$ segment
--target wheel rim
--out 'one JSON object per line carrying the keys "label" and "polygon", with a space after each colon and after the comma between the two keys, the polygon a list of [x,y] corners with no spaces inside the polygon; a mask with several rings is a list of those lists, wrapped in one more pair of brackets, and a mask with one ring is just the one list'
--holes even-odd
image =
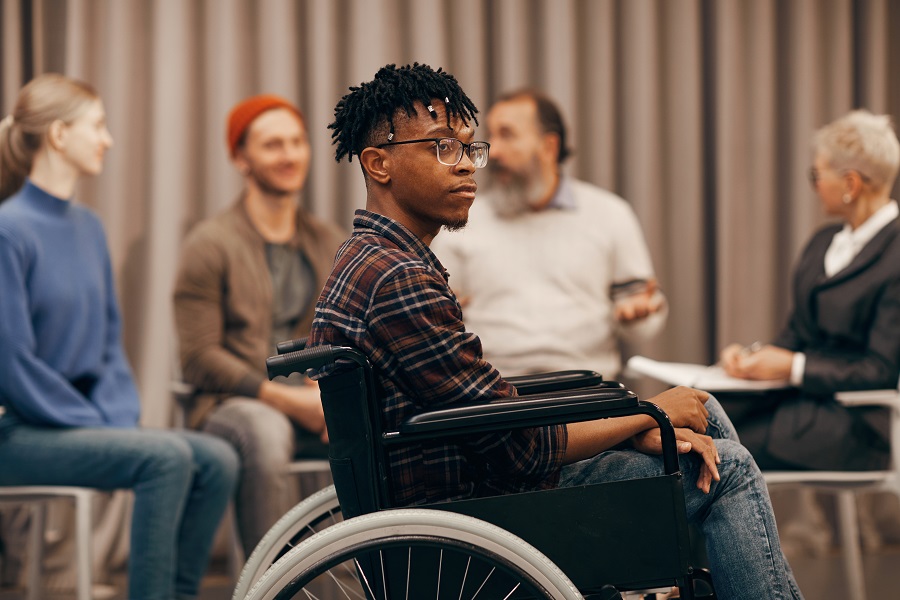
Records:
{"label": "wheel rim", "polygon": [[304,599],[392,600],[430,598],[437,600],[515,600],[527,598],[549,598],[548,592],[527,573],[504,557],[465,542],[432,536],[417,535],[368,540],[338,550],[322,558],[293,580],[275,597],[279,600]]}
{"label": "wheel rim", "polygon": [[[362,598],[389,600],[412,598],[463,600],[516,600],[527,597],[561,600],[583,600],[582,596],[569,579],[545,555],[510,532],[478,519],[441,510],[421,509],[394,509],[346,520],[311,537],[274,564],[253,587],[247,595],[247,600],[267,600],[297,598],[308,600],[358,600]],[[379,567],[374,569],[372,556],[386,547],[391,553],[385,578],[380,575],[381,554],[377,554]],[[428,566],[421,560],[429,555],[447,559],[438,566]],[[467,564],[470,556],[476,566],[463,581],[461,564]],[[489,585],[481,586],[491,568],[505,577],[491,576]],[[357,561],[370,582],[364,582],[357,577]],[[409,585],[406,581],[407,570],[416,572]],[[406,566],[411,559],[413,568]],[[378,570],[379,578],[372,576]]]}

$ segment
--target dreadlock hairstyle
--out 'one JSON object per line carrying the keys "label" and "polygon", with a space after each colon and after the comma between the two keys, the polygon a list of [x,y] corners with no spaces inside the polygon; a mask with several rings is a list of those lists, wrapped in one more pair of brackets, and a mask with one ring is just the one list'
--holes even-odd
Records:
{"label": "dreadlock hairstyle", "polygon": [[448,126],[452,117],[458,117],[467,125],[471,119],[477,125],[476,114],[478,110],[461,88],[455,77],[440,68],[436,71],[426,64],[415,63],[397,68],[393,63],[383,67],[375,74],[374,80],[349,88],[351,92],[342,97],[335,107],[335,120],[327,127],[333,130],[332,143],[336,145],[335,159],[339,163],[345,155],[352,163],[352,154],[359,156],[363,149],[376,143],[376,135],[387,132],[386,139],[379,141],[391,141],[394,133],[394,113],[403,108],[411,119],[417,112],[414,104],[417,100],[427,107],[432,118],[436,119],[438,114],[430,107],[434,99],[444,99]]}

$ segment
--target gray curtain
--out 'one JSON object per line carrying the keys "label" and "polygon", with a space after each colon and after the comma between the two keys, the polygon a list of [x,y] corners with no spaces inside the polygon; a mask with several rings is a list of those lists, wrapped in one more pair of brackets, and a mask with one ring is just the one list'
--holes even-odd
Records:
{"label": "gray curtain", "polygon": [[126,344],[143,393],[145,423],[168,424],[167,380],[171,361],[171,289],[180,241],[190,225],[230,204],[240,185],[224,149],[224,120],[230,105],[250,94],[274,91],[296,101],[306,113],[311,129],[313,164],[303,202],[316,213],[349,227],[353,210],[365,202],[357,165],[335,164],[327,128],[335,103],[350,86],[369,79],[383,63],[425,62],[452,71],[484,113],[497,94],[524,85],[542,87],[562,104],[577,152],[566,168],[571,174],[617,192],[633,204],[642,223],[672,312],[664,335],[640,351],[668,360],[710,361],[725,342],[765,340],[779,330],[788,307],[789,272],[801,246],[823,219],[803,174],[810,163],[809,139],[815,128],[856,106],[900,115],[897,72],[900,67],[900,46],[887,32],[900,30],[900,5],[888,0],[32,0],[2,0],[0,110],[7,112],[20,85],[36,73],[58,71],[91,81],[103,95],[116,143],[102,176],[84,183],[77,197],[100,212],[109,233],[126,321]]}
{"label": "gray curtain", "polygon": [[103,95],[115,144],[102,175],[79,188],[78,199],[98,210],[107,227],[124,311],[126,343],[142,392],[145,424],[164,425],[169,422],[168,380],[172,358],[171,291],[180,243],[189,226],[231,203],[241,182],[227,160],[223,124],[229,107],[247,95],[271,91],[295,100],[307,115],[313,149],[311,175],[302,199],[309,209],[349,228],[353,210],[364,205],[364,189],[357,165],[335,164],[327,128],[335,104],[349,87],[369,78],[385,63],[425,62],[453,72],[483,113],[500,93],[524,85],[541,87],[562,104],[577,152],[567,167],[572,175],[611,189],[632,203],[642,223],[671,312],[666,333],[640,351],[665,360],[711,362],[725,343],[768,339],[780,328],[789,306],[789,273],[801,247],[823,218],[805,178],[812,131],[856,106],[900,116],[900,42],[888,32],[900,30],[900,3],[889,0],[31,0],[0,0],[0,113],[6,114],[21,83],[38,73],[54,70],[91,81]]}

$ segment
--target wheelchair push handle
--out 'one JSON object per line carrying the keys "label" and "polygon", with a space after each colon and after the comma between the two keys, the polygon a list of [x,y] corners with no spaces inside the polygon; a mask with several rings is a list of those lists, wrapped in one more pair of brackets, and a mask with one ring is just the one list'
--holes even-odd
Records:
{"label": "wheelchair push handle", "polygon": [[281,355],[305,349],[309,338],[305,337],[284,341],[276,343],[276,351],[278,355]]}
{"label": "wheelchair push handle", "polygon": [[366,363],[366,358],[357,350],[348,347],[324,345],[301,350],[291,351],[267,358],[266,363],[268,378],[271,380],[279,376],[288,376],[294,373],[305,373],[311,369],[318,369],[342,360],[350,360],[362,366]]}

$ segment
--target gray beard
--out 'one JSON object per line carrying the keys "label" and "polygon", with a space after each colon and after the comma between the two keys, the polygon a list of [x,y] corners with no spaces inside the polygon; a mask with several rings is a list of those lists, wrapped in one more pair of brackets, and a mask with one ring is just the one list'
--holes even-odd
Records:
{"label": "gray beard", "polygon": [[510,183],[502,183],[494,179],[490,187],[490,203],[497,216],[504,219],[510,219],[532,211],[534,207],[546,194],[546,186],[540,177],[538,160],[534,160],[531,166],[531,174],[513,173]]}

